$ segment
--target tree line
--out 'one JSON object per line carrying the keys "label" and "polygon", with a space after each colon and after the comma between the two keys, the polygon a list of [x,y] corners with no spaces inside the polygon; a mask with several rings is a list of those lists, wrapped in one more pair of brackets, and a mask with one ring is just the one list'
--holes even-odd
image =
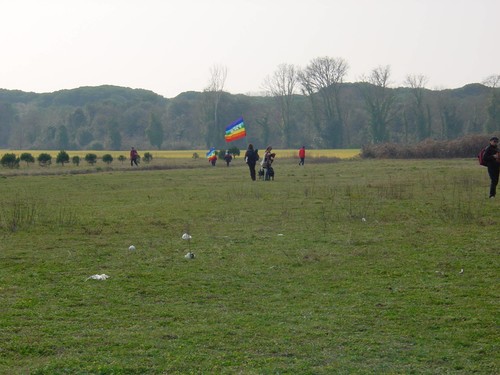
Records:
{"label": "tree line", "polygon": [[247,138],[233,143],[243,150],[248,142],[263,146],[270,144],[280,148],[295,148],[305,145],[310,148],[360,148],[364,145],[385,143],[410,144],[428,139],[439,140],[452,140],[470,134],[490,134],[500,130],[500,75],[492,75],[481,83],[473,83],[457,89],[431,90],[426,87],[427,78],[421,75],[408,75],[402,87],[391,87],[391,66],[378,66],[355,83],[344,82],[349,64],[341,58],[322,57],[314,59],[304,68],[282,63],[264,81],[262,95],[234,95],[223,91],[228,71],[223,66],[213,66],[208,86],[201,92],[186,92],[169,99],[147,90],[110,86],[86,87],[41,94],[23,92],[16,90],[0,90],[0,148],[20,149],[99,150],[121,150],[135,146],[142,149],[184,149],[225,148],[224,128],[238,117],[243,116],[247,130]]}

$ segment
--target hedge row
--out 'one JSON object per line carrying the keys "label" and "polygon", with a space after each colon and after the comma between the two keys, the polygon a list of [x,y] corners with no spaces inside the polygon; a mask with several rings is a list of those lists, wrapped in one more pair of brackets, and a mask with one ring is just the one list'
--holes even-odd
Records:
{"label": "hedge row", "polygon": [[489,144],[489,140],[491,136],[485,135],[469,135],[450,141],[438,141],[429,139],[413,145],[406,145],[391,143],[375,144],[363,145],[361,152],[361,158],[367,158],[419,159],[434,158],[472,158],[477,157],[477,155],[482,148]]}

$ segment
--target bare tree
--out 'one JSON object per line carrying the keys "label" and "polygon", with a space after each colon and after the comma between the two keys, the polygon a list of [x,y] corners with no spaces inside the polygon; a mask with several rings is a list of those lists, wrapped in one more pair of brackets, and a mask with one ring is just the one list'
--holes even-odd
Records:
{"label": "bare tree", "polygon": [[315,93],[314,88],[307,78],[306,74],[304,70],[298,70],[297,76],[301,93],[304,97],[308,98],[310,106],[310,112],[306,116],[310,117],[310,120],[313,126],[317,133],[313,138],[315,139],[314,143],[319,146],[323,146],[324,141],[321,135],[321,127],[320,114],[321,110],[319,107],[319,102],[313,93]]}
{"label": "bare tree", "polygon": [[289,142],[290,134],[293,128],[290,120],[293,100],[297,84],[297,70],[294,65],[288,64],[280,64],[272,76],[267,77],[264,83],[264,89],[277,100],[280,109],[281,123],[280,125],[282,133],[285,148],[289,146]]}
{"label": "bare tree", "polygon": [[425,104],[424,99],[425,87],[428,81],[427,77],[423,75],[407,75],[404,84],[411,89],[413,100],[409,108],[411,116],[410,122],[412,122],[415,127],[418,140],[423,140],[431,136],[431,119],[429,106]]}
{"label": "bare tree", "polygon": [[210,69],[210,78],[208,86],[204,90],[206,104],[204,112],[205,112],[207,119],[207,128],[206,139],[207,147],[210,147],[216,144],[219,137],[217,136],[224,133],[218,131],[219,119],[219,105],[223,92],[227,76],[227,68],[222,65],[213,65]]}
{"label": "bare tree", "polygon": [[389,140],[389,131],[388,127],[393,115],[393,106],[395,98],[394,92],[389,87],[391,70],[389,65],[385,66],[379,66],[371,71],[369,76],[360,80],[363,84],[361,87],[366,107],[370,117],[371,132],[372,138],[375,143],[385,142]]}
{"label": "bare tree", "polygon": [[310,96],[313,111],[317,108],[317,104],[313,104],[317,95],[321,99],[322,109],[324,116],[324,124],[314,115],[319,132],[326,141],[328,147],[341,147],[343,143],[343,119],[340,100],[340,91],[341,85],[348,71],[348,63],[342,58],[321,57],[313,59],[307,67],[299,72],[298,79],[302,87],[302,92]]}
{"label": "bare tree", "polygon": [[491,88],[491,94],[490,103],[487,108],[488,114],[488,119],[486,125],[486,131],[491,132],[500,130],[500,96],[499,89],[500,79],[500,75],[491,75],[484,80],[483,83]]}
{"label": "bare tree", "polygon": [[454,139],[463,134],[464,122],[460,115],[459,108],[456,102],[451,99],[447,94],[440,91],[435,101],[437,105],[435,106],[438,111],[439,118],[441,125],[440,138],[445,140],[449,140]]}
{"label": "bare tree", "polygon": [[496,75],[491,75],[484,79],[483,84],[494,89],[498,87],[500,83],[500,74]]}

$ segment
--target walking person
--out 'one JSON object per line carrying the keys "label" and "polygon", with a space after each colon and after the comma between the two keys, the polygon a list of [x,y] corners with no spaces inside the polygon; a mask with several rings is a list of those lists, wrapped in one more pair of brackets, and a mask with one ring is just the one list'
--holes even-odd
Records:
{"label": "walking person", "polygon": [[229,166],[229,165],[232,160],[232,155],[228,152],[226,150],[226,153],[224,157],[225,162],[226,160],[227,166],[228,168]]}
{"label": "walking person", "polygon": [[256,163],[258,160],[258,155],[254,148],[253,144],[249,144],[247,150],[245,154],[245,161],[249,167],[251,179],[256,182],[256,173],[255,169]]}
{"label": "walking person", "polygon": [[491,137],[490,140],[490,145],[486,149],[483,157],[487,167],[489,176],[491,181],[490,187],[489,198],[495,198],[496,194],[496,189],[499,181],[500,169],[500,159],[498,145],[499,141],[499,137]]}
{"label": "walking person", "polygon": [[133,147],[131,147],[130,155],[131,165],[132,167],[135,163],[136,166],[138,166],[137,160],[139,156],[137,150]]}
{"label": "walking person", "polygon": [[305,157],[305,146],[302,146],[299,150],[298,155],[300,159],[299,163],[299,167],[301,164],[302,166],[304,165]]}

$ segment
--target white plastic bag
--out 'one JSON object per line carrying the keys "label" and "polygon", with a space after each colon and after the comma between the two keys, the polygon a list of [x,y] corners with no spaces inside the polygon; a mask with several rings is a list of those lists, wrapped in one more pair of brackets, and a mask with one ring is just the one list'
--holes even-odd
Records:
{"label": "white plastic bag", "polygon": [[86,281],[90,279],[99,280],[105,280],[110,277],[111,276],[109,276],[105,274],[94,274],[96,275],[89,276],[86,280]]}

